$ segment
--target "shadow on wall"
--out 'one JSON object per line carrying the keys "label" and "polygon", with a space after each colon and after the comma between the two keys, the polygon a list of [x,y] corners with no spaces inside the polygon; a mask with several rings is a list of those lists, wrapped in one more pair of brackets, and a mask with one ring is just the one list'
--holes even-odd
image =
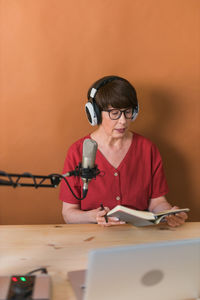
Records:
{"label": "shadow on wall", "polygon": [[[189,214],[189,221],[199,221],[200,212],[200,208],[198,204],[197,197],[193,188],[192,178],[189,175],[189,168],[187,160],[175,145],[172,144],[173,138],[169,139],[169,131],[170,129],[173,136],[173,127],[176,132],[175,124],[180,118],[180,109],[176,105],[175,96],[164,90],[153,90],[151,89],[141,94],[141,117],[146,121],[141,123],[146,125],[146,127],[139,127],[139,133],[140,133],[155,143],[158,147],[162,157],[165,171],[170,191],[167,196],[168,201],[173,205],[176,205],[182,207],[189,207],[191,210]],[[144,102],[148,100],[148,103]]]}

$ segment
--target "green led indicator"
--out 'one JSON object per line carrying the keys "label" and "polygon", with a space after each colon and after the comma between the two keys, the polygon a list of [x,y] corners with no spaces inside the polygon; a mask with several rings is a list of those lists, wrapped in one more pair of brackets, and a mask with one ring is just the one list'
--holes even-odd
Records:
{"label": "green led indicator", "polygon": [[20,277],[21,281],[25,282],[26,280],[26,278],[24,277]]}

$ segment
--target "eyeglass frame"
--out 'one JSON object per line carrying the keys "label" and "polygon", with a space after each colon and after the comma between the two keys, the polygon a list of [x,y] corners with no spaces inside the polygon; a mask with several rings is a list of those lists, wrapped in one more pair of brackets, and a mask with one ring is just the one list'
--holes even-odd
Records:
{"label": "eyeglass frame", "polygon": [[[117,120],[121,118],[122,113],[124,114],[125,118],[130,120],[131,118],[132,120],[133,114],[133,108],[131,107],[123,110],[115,108],[111,109],[103,110],[102,111],[108,112],[109,116],[110,119],[113,120]],[[120,112],[119,116],[115,119],[111,118],[110,116],[110,112],[114,111],[115,110],[116,110]],[[126,113],[127,110],[129,110],[132,109],[132,114],[130,118],[127,118]]]}

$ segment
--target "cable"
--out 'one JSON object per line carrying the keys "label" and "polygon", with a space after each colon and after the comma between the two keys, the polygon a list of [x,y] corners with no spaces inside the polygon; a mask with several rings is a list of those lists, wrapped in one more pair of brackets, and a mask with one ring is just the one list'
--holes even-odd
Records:
{"label": "cable", "polygon": [[70,185],[65,176],[58,174],[51,174],[48,176],[54,176],[59,178],[64,179],[64,180],[72,194],[76,199],[80,201],[83,200],[86,196],[86,194],[84,194],[82,198],[78,198],[73,191]]}
{"label": "cable", "polygon": [[41,273],[49,274],[48,273],[48,272],[46,268],[44,267],[45,268],[41,268],[35,269],[25,274],[24,276],[28,276],[36,272],[41,271]]}

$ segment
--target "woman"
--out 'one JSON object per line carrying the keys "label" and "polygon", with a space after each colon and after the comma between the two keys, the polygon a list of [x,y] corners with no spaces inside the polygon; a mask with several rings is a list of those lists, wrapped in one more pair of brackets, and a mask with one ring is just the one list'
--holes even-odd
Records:
{"label": "woman", "polygon": [[[74,198],[64,181],[61,182],[60,198],[63,202],[63,216],[66,223],[97,223],[106,226],[116,225],[125,223],[115,218],[108,218],[106,223],[105,216],[108,211],[117,205],[122,205],[139,210],[148,210],[155,213],[161,211],[177,208],[170,205],[165,197],[168,191],[167,183],[164,174],[161,157],[157,148],[151,141],[129,130],[131,122],[134,121],[138,114],[138,104],[136,92],[134,88],[127,80],[117,76],[108,76],[102,78],[94,83],[88,92],[88,101],[86,105],[86,110],[88,119],[91,125],[98,125],[97,129],[89,135],[75,142],[69,149],[65,162],[63,173],[73,170],[82,161],[82,153],[83,141],[87,138],[91,138],[97,142],[98,148],[95,162],[102,173],[90,181],[87,197],[81,201]],[[176,215],[171,215],[166,218],[168,225],[174,227],[183,224],[188,215],[182,212]],[[82,180],[78,177],[70,177],[68,180],[72,188],[78,197],[81,198],[82,184]],[[101,209],[103,203],[104,209]]]}

